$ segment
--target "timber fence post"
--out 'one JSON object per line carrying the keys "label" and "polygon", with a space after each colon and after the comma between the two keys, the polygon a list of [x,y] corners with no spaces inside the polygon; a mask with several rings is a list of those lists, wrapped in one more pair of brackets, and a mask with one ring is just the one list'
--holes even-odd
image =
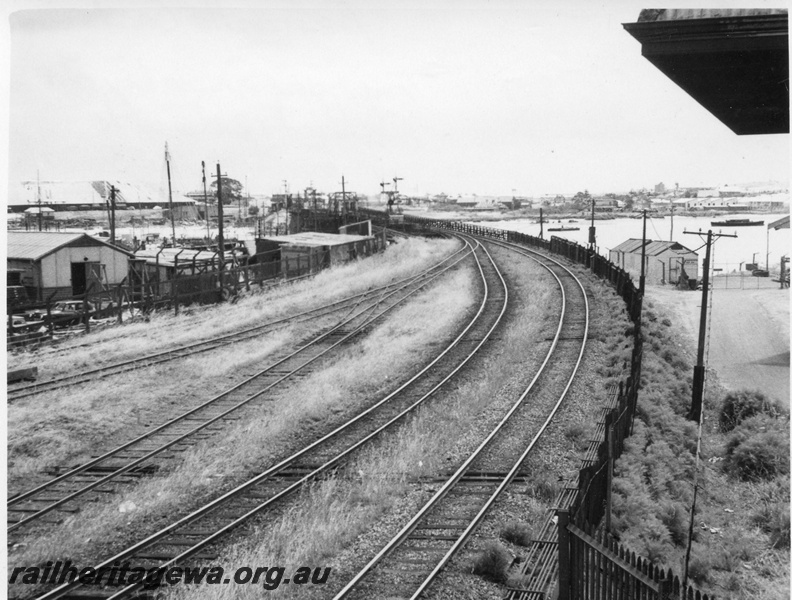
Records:
{"label": "timber fence post", "polygon": [[571,574],[570,563],[570,546],[569,533],[567,528],[569,521],[569,511],[566,509],[558,509],[556,513],[557,518],[558,536],[558,595],[557,600],[570,600],[570,578]]}

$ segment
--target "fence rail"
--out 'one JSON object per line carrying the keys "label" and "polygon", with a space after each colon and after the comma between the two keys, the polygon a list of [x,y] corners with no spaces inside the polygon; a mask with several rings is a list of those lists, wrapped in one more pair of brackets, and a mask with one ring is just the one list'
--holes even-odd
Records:
{"label": "fence rail", "polygon": [[[620,545],[610,535],[610,495],[614,464],[623,451],[625,439],[631,435],[636,410],[641,373],[643,338],[641,332],[642,296],[627,272],[594,251],[554,235],[549,241],[522,233],[459,222],[404,216],[405,226],[449,230],[526,245],[565,257],[570,261],[584,266],[601,279],[609,282],[623,300],[629,316],[634,325],[634,342],[627,378],[609,389],[596,434],[583,458],[576,480],[562,489],[555,501],[556,520],[549,517],[538,537],[529,548],[523,571],[529,576],[524,588],[510,588],[509,599],[544,600],[550,597],[557,579],[559,600],[664,600],[672,598],[686,600],[714,600],[689,586],[683,587],[671,571],[664,571]],[[370,218],[379,224],[390,223],[386,214],[369,211]]]}

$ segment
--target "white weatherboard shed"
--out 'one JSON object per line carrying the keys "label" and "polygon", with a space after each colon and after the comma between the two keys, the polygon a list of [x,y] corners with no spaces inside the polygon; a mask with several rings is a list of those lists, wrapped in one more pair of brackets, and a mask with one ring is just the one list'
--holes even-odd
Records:
{"label": "white weatherboard shed", "polygon": [[8,231],[7,264],[8,269],[18,269],[22,271],[21,282],[26,288],[30,298],[40,301],[48,300],[54,292],[54,299],[69,298],[83,294],[92,283],[91,293],[99,292],[102,285],[118,285],[128,276],[131,253],[84,233],[38,232],[26,232]]}
{"label": "white weatherboard shed", "polygon": [[[698,280],[698,254],[676,242],[670,241],[658,241],[646,240],[645,255],[645,280],[647,284],[677,284],[683,271],[689,280]],[[610,261],[629,272],[637,282],[641,272],[642,239],[629,239],[610,250],[609,257]]]}

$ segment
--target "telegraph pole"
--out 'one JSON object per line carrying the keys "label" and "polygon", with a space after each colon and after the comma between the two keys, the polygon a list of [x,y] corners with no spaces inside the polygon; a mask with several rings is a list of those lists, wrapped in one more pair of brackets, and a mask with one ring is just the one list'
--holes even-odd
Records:
{"label": "telegraph pole", "polygon": [[170,165],[170,158],[167,141],[165,144],[165,155],[167,171],[169,202],[169,207],[172,229],[172,247],[176,247],[175,220],[172,198],[171,178]]}
{"label": "telegraph pole", "polygon": [[38,232],[42,231],[42,211],[41,196],[40,185],[39,172],[37,169],[37,196],[38,214],[37,218],[38,226]]}
{"label": "telegraph pole", "polygon": [[110,243],[114,245],[116,244],[116,237],[115,233],[116,229],[115,213],[116,207],[116,188],[111,185],[110,192],[110,207],[111,211],[110,224]]}
{"label": "telegraph pole", "polygon": [[288,235],[289,233],[289,208],[288,187],[287,180],[283,180],[284,188],[284,205],[286,213],[285,214],[285,227],[286,231],[285,234]]}
{"label": "telegraph pole", "polygon": [[210,238],[210,228],[209,219],[210,219],[208,207],[208,202],[206,185],[205,162],[201,160],[202,170],[202,179],[204,192],[205,210],[205,215],[207,231],[207,238],[211,239]]}
{"label": "telegraph pole", "polygon": [[[688,419],[700,422],[702,410],[703,394],[705,375],[704,357],[706,337],[706,325],[709,290],[709,277],[711,254],[711,248],[713,241],[713,232],[708,229],[706,241],[706,249],[703,270],[702,297],[697,354],[697,361],[694,371],[691,408],[687,416]],[[715,234],[716,238],[725,237],[737,238],[737,235],[721,234]],[[701,235],[701,232],[683,232],[687,234]]]}
{"label": "telegraph pole", "polygon": [[596,229],[594,224],[595,208],[596,201],[592,196],[591,200],[591,224],[589,230],[589,241],[590,249],[594,252],[596,245]]}
{"label": "telegraph pole", "polygon": [[221,288],[222,290],[222,274],[224,270],[224,252],[223,211],[222,188],[222,180],[220,163],[218,161],[217,166],[217,201],[218,223],[219,230],[218,237],[219,265]]}
{"label": "telegraph pole", "polygon": [[347,208],[346,202],[345,179],[344,175],[342,175],[342,210],[344,218],[344,221],[346,221],[346,211],[347,213],[346,206]]}
{"label": "telegraph pole", "polygon": [[639,280],[639,292],[642,298],[644,296],[645,288],[645,267],[646,259],[645,261],[646,238],[646,229],[647,209],[643,209],[643,223],[642,246],[641,258],[642,258],[640,279]]}
{"label": "telegraph pole", "polygon": [[543,218],[543,210],[540,206],[539,213],[540,234],[540,239],[543,239],[543,223],[544,225]]}

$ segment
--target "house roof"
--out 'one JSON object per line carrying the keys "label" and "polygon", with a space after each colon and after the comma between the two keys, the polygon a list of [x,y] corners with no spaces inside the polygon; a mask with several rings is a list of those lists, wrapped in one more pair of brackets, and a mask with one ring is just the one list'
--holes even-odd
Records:
{"label": "house roof", "polygon": [[107,246],[118,252],[131,256],[131,253],[84,233],[37,232],[8,231],[7,259],[11,259],[37,261],[62,248],[68,246],[86,247],[95,246]]}
{"label": "house roof", "polygon": [[[685,247],[677,242],[669,241],[658,241],[646,240],[646,246],[645,253],[649,256],[656,256],[668,250],[672,250],[680,254],[692,254],[697,256],[697,253]],[[642,241],[641,239],[630,238],[610,250],[613,251],[618,251],[626,253],[641,253]]]}

